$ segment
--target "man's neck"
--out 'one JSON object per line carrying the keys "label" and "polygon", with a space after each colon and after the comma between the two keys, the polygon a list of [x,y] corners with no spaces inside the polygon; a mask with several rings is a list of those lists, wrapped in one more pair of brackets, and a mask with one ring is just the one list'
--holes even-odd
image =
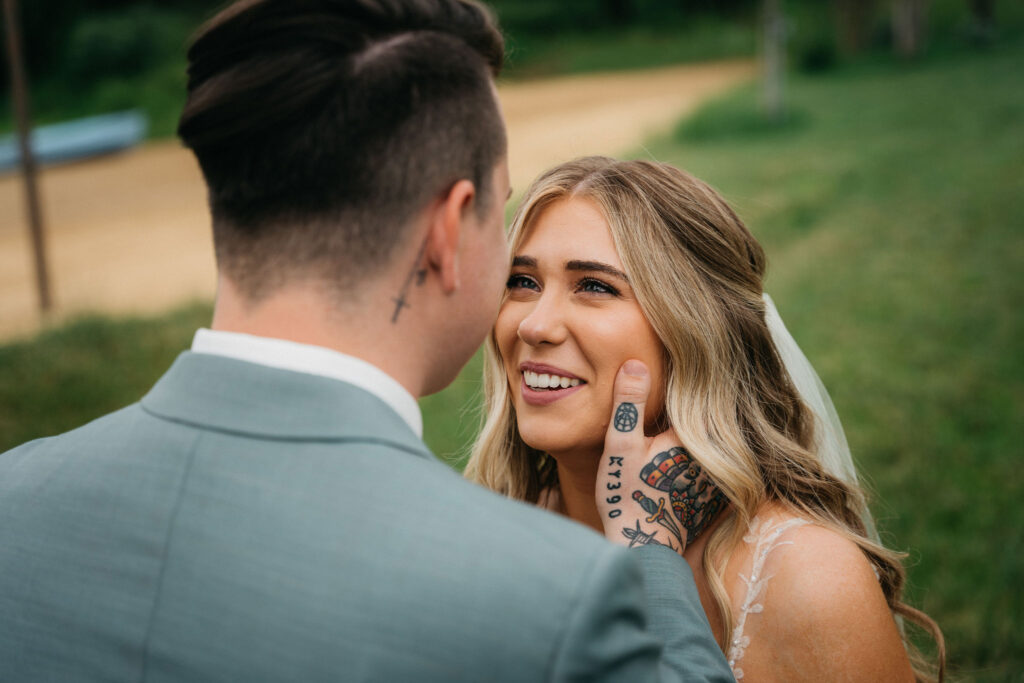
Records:
{"label": "man's neck", "polygon": [[412,352],[403,341],[409,333],[408,329],[398,330],[385,313],[384,306],[374,301],[374,296],[370,295],[343,308],[337,306],[330,295],[311,285],[298,285],[285,288],[252,305],[238,294],[231,282],[221,276],[211,328],[217,330],[285,340],[328,348],[363,360],[377,367],[393,378],[415,397],[423,395],[425,361]]}

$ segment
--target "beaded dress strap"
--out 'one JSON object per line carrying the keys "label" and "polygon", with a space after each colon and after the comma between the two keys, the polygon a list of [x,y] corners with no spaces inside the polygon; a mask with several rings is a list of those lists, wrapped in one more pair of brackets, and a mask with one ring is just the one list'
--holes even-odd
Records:
{"label": "beaded dress strap", "polygon": [[743,671],[738,665],[750,643],[750,639],[744,632],[749,615],[760,613],[764,610],[761,600],[770,575],[764,575],[764,565],[769,554],[776,548],[783,545],[792,545],[794,541],[780,541],[779,537],[787,530],[810,524],[806,519],[794,518],[776,524],[770,519],[762,521],[756,516],[751,522],[747,535],[742,540],[749,545],[754,544],[753,560],[749,576],[739,575],[747,587],[746,595],[741,605],[728,652],[727,659],[736,679],[741,680],[744,675]]}

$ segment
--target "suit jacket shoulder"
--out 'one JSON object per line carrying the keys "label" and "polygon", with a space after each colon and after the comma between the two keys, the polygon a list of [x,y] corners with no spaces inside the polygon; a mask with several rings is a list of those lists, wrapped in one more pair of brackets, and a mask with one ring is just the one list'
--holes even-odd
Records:
{"label": "suit jacket shoulder", "polygon": [[635,662],[657,662],[658,641],[642,630],[644,617],[641,571],[631,557],[574,523],[499,497],[468,482],[437,460],[389,407],[366,392],[337,381],[210,356],[185,353],[141,402],[66,434],[35,442],[0,456],[0,678],[24,680],[487,680],[503,681],[571,680],[608,666],[602,653],[614,642]]}

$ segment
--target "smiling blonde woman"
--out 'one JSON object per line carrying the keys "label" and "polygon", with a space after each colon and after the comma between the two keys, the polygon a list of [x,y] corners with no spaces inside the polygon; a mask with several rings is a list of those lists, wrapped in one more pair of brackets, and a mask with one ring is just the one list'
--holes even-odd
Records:
{"label": "smiling blonde woman", "polygon": [[[666,164],[591,157],[562,164],[537,179],[527,192],[510,229],[512,265],[505,301],[485,350],[485,422],[466,469],[467,477],[512,498],[548,507],[612,537],[595,496],[600,461],[613,408],[613,388],[619,368],[629,359],[640,360],[650,370],[650,395],[642,413],[615,408],[615,421],[642,421],[646,435],[664,432],[679,446],[660,454],[642,470],[648,484],[661,477],[666,492],[680,473],[703,471],[721,491],[697,501],[672,497],[672,510],[629,487],[610,499],[644,506],[652,514],[622,532],[631,541],[671,544],[672,530],[684,525],[690,534],[677,548],[692,568],[709,622],[737,677],[760,681],[881,680],[942,680],[944,655],[941,633],[931,618],[900,601],[905,577],[900,554],[882,546],[870,530],[870,517],[849,456],[836,462],[822,433],[828,417],[810,409],[768,321],[777,315],[762,290],[765,260],[762,248],[720,196],[703,182]],[[918,624],[935,637],[939,652],[937,667],[926,662],[903,635],[898,616]]]}

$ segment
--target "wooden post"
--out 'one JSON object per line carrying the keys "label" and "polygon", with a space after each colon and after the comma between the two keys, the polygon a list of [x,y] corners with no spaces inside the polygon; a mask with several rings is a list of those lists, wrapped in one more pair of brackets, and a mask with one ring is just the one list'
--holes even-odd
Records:
{"label": "wooden post", "polygon": [[3,0],[6,28],[6,35],[14,108],[20,148],[26,199],[34,257],[39,307],[42,312],[48,312],[52,307],[52,302],[47,263],[42,212],[38,193],[36,165],[30,142],[31,127],[29,109],[29,98],[22,58],[15,0]]}
{"label": "wooden post", "polygon": [[927,23],[926,19],[928,4],[928,0],[893,0],[892,7],[892,21],[894,48],[898,55],[907,58],[914,57],[921,53],[924,45]]}
{"label": "wooden post", "polygon": [[837,35],[837,43],[842,54],[847,55],[855,55],[861,53],[868,42],[875,13],[876,0],[834,0],[834,11]]}

